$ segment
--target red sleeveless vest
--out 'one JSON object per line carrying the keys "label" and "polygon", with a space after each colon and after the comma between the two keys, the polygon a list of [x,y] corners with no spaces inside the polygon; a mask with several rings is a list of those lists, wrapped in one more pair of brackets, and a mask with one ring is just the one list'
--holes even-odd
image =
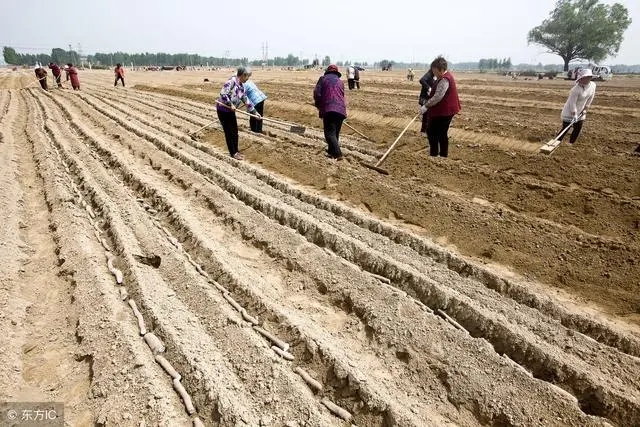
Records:
{"label": "red sleeveless vest", "polygon": [[459,112],[461,108],[459,99],[455,80],[453,76],[449,71],[443,75],[442,79],[438,80],[433,90],[434,94],[437,89],[437,86],[443,78],[449,81],[449,87],[442,100],[433,107],[429,108],[428,113],[429,117],[441,117],[454,116]]}

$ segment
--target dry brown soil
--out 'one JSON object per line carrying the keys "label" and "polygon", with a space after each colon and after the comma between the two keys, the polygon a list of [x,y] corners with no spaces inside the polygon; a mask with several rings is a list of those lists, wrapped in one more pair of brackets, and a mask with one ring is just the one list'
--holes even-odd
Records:
{"label": "dry brown soil", "polygon": [[[632,153],[640,141],[640,79],[620,76],[600,86],[579,142],[546,156],[536,151],[558,129],[559,111],[571,84],[564,81],[513,81],[490,75],[458,75],[463,111],[453,122],[449,159],[431,159],[415,124],[383,166],[391,173],[383,176],[361,165],[376,161],[417,111],[418,82],[405,82],[401,73],[363,73],[362,90],[348,92],[349,122],[372,140],[365,140],[343,126],[344,162],[325,159],[321,124],[310,101],[318,71],[256,70],[253,78],[268,97],[265,115],[307,127],[303,135],[292,134],[287,126],[265,123],[265,135],[252,134],[241,118],[240,143],[245,162],[230,159],[211,103],[230,70],[211,72],[128,72],[126,88],[113,88],[110,71],[81,72],[83,91],[39,90],[28,72],[0,72],[0,333],[5,337],[0,348],[0,401],[64,401],[67,425],[358,426],[493,425],[497,426],[640,425],[640,157]],[[158,268],[142,263],[140,256],[161,256]],[[321,389],[306,381],[297,369],[305,370]],[[156,355],[164,357],[173,368],[162,368]],[[208,124],[208,129],[191,138],[189,133]],[[130,305],[139,308],[143,331]]]}

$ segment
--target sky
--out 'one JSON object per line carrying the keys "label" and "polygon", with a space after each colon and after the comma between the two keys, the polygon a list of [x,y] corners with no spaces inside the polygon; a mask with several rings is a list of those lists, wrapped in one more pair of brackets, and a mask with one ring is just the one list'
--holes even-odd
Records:
{"label": "sky", "polygon": [[[249,0],[237,1],[205,0],[102,0],[98,1],[60,0],[1,0],[0,46],[11,46],[21,53],[48,53],[54,47],[68,48],[70,43],[76,51],[79,43],[83,53],[122,51],[130,53],[140,52],[195,53],[205,56],[224,57],[227,50],[230,57],[262,58],[262,43],[268,43],[269,57],[292,54],[306,58],[330,56],[333,62],[350,60],[374,62],[384,59],[406,62],[428,62],[441,53],[451,62],[477,61],[481,58],[512,58],[512,63],[562,63],[558,56],[547,54],[544,47],[527,45],[526,37],[529,30],[542,22],[554,7],[556,0],[442,0],[438,2],[419,0],[369,0],[365,1],[347,0]],[[640,64],[640,0],[617,0],[628,8],[633,22],[627,31],[618,56],[606,59],[605,64]],[[445,17],[433,19],[429,16],[442,8],[450,11]]]}

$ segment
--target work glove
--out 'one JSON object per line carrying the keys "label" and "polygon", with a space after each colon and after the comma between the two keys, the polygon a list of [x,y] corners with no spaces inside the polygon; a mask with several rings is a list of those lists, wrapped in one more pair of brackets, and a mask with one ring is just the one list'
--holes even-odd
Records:
{"label": "work glove", "polygon": [[420,108],[420,114],[423,115],[428,112],[428,107],[427,107],[424,105],[423,104]]}
{"label": "work glove", "polygon": [[261,120],[262,118],[262,116],[255,110],[251,111],[250,113],[254,115],[256,119]]}

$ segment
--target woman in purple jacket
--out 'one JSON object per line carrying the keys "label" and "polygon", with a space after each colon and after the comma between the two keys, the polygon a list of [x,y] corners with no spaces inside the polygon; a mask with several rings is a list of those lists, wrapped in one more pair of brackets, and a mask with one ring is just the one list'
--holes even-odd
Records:
{"label": "woman in purple jacket", "polygon": [[342,124],[346,117],[346,105],[344,95],[344,82],[340,80],[341,74],[338,70],[337,66],[332,64],[328,66],[323,76],[319,78],[313,93],[315,106],[319,109],[319,117],[323,119],[323,123],[325,139],[328,145],[327,157],[338,160],[342,160],[342,155],[339,143],[339,136]]}
{"label": "woman in purple jacket", "polygon": [[216,112],[224,131],[226,143],[231,157],[237,160],[243,160],[244,156],[240,153],[238,145],[239,136],[235,111],[243,102],[246,106],[248,112],[252,114],[260,121],[262,116],[255,110],[255,107],[247,97],[244,85],[251,75],[251,71],[246,67],[238,67],[236,75],[232,77],[224,84],[216,101]]}

